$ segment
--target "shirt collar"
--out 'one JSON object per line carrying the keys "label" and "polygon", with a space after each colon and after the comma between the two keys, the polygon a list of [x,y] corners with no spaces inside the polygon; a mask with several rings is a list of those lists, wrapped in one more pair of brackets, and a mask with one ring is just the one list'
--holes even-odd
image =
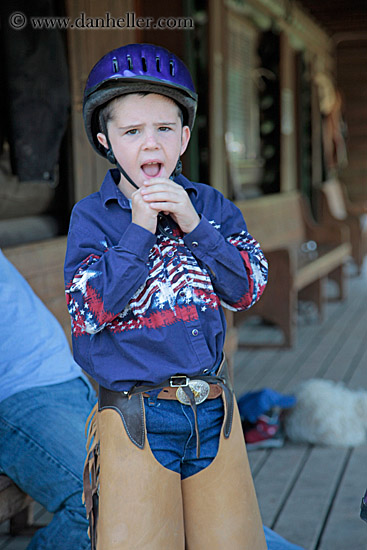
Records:
{"label": "shirt collar", "polygon": [[194,192],[195,195],[197,195],[197,189],[191,181],[181,174],[177,177],[175,178],[175,182],[179,184],[188,192]]}
{"label": "shirt collar", "polygon": [[117,186],[119,181],[120,175],[118,169],[110,169],[107,173],[100,189],[101,198],[104,206],[110,201],[113,200],[118,201],[121,206],[125,208],[130,208],[130,204],[128,198],[121,192]]}

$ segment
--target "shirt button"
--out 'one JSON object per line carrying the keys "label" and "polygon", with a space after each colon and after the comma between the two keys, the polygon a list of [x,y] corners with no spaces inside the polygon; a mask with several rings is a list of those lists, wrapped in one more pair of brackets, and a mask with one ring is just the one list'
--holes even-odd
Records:
{"label": "shirt button", "polygon": [[181,290],[179,293],[180,296],[183,297],[185,296],[185,291]]}
{"label": "shirt button", "polygon": [[192,331],[192,335],[195,336],[197,336],[199,332],[197,329],[193,329]]}
{"label": "shirt button", "polygon": [[172,251],[170,251],[167,253],[168,257],[172,258],[174,255],[174,251],[170,250]]}
{"label": "shirt button", "polygon": [[192,244],[193,247],[197,247],[199,243],[197,241],[193,241]]}

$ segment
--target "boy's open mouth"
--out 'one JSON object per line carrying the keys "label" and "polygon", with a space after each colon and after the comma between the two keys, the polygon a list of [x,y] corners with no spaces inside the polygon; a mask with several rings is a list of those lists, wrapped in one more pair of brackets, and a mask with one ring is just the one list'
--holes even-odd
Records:
{"label": "boy's open mouth", "polygon": [[158,162],[149,162],[147,163],[141,165],[142,172],[143,170],[144,175],[150,178],[158,177],[160,173],[162,166],[162,164]]}

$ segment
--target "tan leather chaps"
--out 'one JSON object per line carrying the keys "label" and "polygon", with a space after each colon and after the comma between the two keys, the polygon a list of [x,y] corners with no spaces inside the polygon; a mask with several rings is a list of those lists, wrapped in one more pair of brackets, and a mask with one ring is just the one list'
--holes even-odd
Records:
{"label": "tan leather chaps", "polygon": [[[232,429],[229,438],[225,438],[222,430],[217,456],[206,469],[182,481],[180,475],[162,466],[153,455],[146,437],[142,449],[134,444],[129,437],[117,411],[113,409],[95,410],[90,425],[89,445],[94,437],[86,464],[84,489],[87,511],[90,516],[92,549],[101,550],[224,550],[266,550],[266,543],[246,451],[238,409],[235,403]],[[99,491],[98,514],[96,503],[98,487]]]}

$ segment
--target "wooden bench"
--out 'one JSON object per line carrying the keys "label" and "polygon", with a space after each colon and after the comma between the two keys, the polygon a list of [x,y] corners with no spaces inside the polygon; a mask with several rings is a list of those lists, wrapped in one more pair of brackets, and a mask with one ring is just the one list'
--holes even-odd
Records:
{"label": "wooden bench", "polygon": [[345,224],[349,227],[352,250],[352,256],[357,268],[358,275],[360,274],[365,255],[367,254],[367,201],[356,203],[349,201],[345,186],[335,178],[324,183],[320,190],[321,201],[320,202],[320,216],[323,224],[330,226]]}
{"label": "wooden bench", "polygon": [[[259,242],[269,262],[269,279],[267,287],[260,301],[251,310],[234,313],[234,323],[238,326],[249,316],[256,315],[278,326],[284,334],[284,341],[279,345],[291,348],[295,337],[297,299],[302,299],[316,303],[320,319],[322,319],[324,295],[323,287],[326,277],[334,279],[339,288],[338,299],[345,299],[345,289],[343,267],[352,250],[348,238],[348,229],[341,225],[332,228],[316,224],[311,217],[307,203],[298,192],[292,192],[266,196],[236,203],[244,215],[249,231]],[[315,250],[307,250],[307,242],[310,248],[317,246]],[[265,341],[261,346],[267,345]]]}
{"label": "wooden bench", "polygon": [[0,475],[0,523],[9,519],[10,519],[10,534],[17,534],[24,531],[32,521],[33,517],[33,512],[32,508],[33,502],[31,498],[22,491],[5,475]]}
{"label": "wooden bench", "polygon": [[[64,292],[63,269],[66,247],[66,238],[62,237],[46,241],[3,249],[5,255],[26,279],[43,302],[52,312],[60,322],[70,340],[70,320],[66,305]],[[35,530],[29,526],[32,522],[32,499],[22,491],[5,475],[0,475],[0,523],[10,519],[10,534],[29,534]]]}

